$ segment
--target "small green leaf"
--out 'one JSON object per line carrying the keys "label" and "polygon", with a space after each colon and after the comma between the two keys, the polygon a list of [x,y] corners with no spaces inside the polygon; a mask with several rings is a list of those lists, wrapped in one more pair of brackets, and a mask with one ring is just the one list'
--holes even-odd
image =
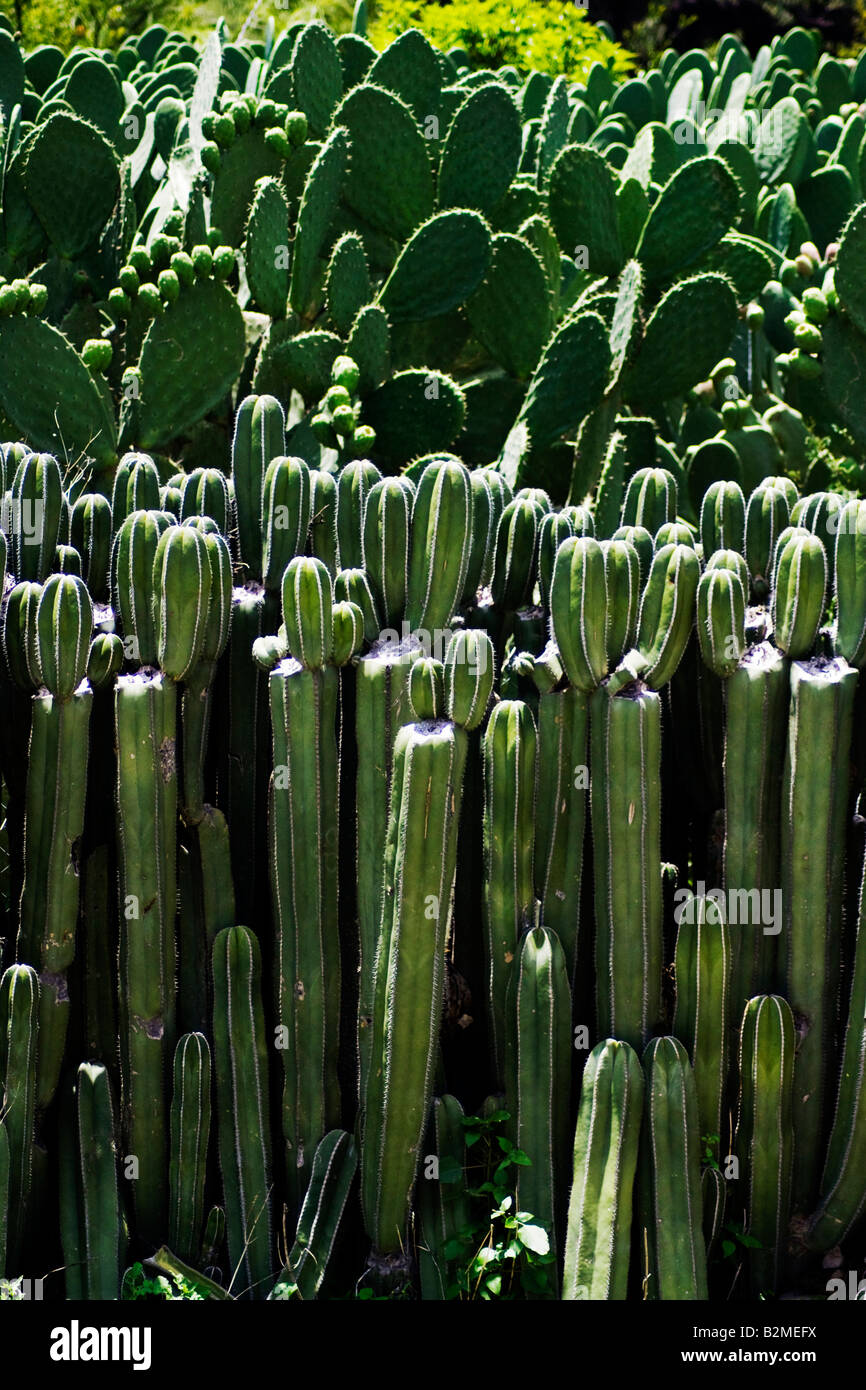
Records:
{"label": "small green leaf", "polygon": [[538,1254],[547,1254],[549,1250],[549,1239],[547,1233],[542,1227],[531,1224],[525,1224],[518,1227],[518,1238],[523,1245]]}

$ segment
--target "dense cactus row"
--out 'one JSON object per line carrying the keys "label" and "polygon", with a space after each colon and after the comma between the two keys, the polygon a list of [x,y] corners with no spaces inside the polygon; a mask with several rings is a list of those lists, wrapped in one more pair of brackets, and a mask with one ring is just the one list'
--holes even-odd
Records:
{"label": "dense cactus row", "polygon": [[[212,1299],[473,1295],[461,1264],[476,1233],[509,1210],[526,1239],[513,1290],[549,1300],[767,1298],[825,1286],[823,1263],[851,1260],[866,1193],[862,668],[866,662],[866,504],[851,494],[863,441],[866,227],[860,198],[866,63],[841,64],[796,29],[753,57],[733,38],[618,85],[599,63],[581,81],[478,72],[409,31],[378,56],[363,35],[363,4],[353,33],[337,39],[319,22],[232,44],[221,23],[201,54],[157,24],[113,53],[20,49],[0,24],[0,427],[0,628],[0,1277],[53,1275],[53,1297],[117,1299],[129,1265],[143,1259]],[[471,1151],[498,1124],[497,1149],[520,1175],[492,1218]]]}
{"label": "dense cactus row", "polygon": [[[3,882],[5,965],[0,994],[4,1272],[37,1273],[62,1255],[68,1296],[117,1297],[124,1262],[142,1255],[200,1278],[207,1297],[319,1297],[332,1254],[376,1288],[445,1296],[473,1205],[462,1178],[462,1115],[498,1093],[513,1144],[527,1159],[514,1196],[542,1232],[549,1252],[536,1297],[702,1299],[725,1283],[712,1246],[723,1224],[743,1230],[751,1296],[780,1294],[853,1229],[862,1207],[862,937],[855,903],[859,857],[851,813],[858,745],[853,716],[863,653],[863,505],[766,477],[748,498],[732,480],[707,490],[699,530],[680,517],[675,475],[652,467],[629,477],[615,538],[597,537],[604,506],[555,507],[541,488],[512,491],[500,473],[442,455],[391,481],[369,460],[344,466],[329,494],[301,456],[285,455],[284,415],[276,398],[249,396],[239,408],[230,473],[187,475],[177,516],[147,454],[122,458],[111,500],[59,491],[55,550],[33,569],[26,533],[11,525],[8,551],[39,577],[5,581],[2,693],[11,731],[2,751],[8,861]],[[15,491],[59,485],[55,458],[4,445]],[[76,571],[89,550],[98,601]],[[312,497],[323,496],[327,534],[313,521]],[[687,718],[700,734],[691,754],[680,725]],[[233,765],[240,725],[249,764]],[[461,1029],[447,1024],[462,989]],[[255,914],[239,925],[241,893]]]}

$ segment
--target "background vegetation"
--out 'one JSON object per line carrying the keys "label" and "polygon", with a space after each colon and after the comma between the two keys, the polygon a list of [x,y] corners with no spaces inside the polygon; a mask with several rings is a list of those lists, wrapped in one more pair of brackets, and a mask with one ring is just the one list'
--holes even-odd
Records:
{"label": "background vegetation", "polygon": [[[770,0],[591,0],[584,6],[561,0],[455,0],[442,4],[413,0],[370,0],[371,36],[380,47],[408,26],[421,27],[435,43],[462,45],[479,64],[531,64],[545,71],[580,72],[588,48],[606,43],[588,25],[603,20],[642,66],[651,66],[665,47],[712,46],[725,32],[737,33],[753,51],[782,29],[798,23],[820,30],[826,42],[844,54],[866,41],[866,0],[805,0],[788,4]],[[222,14],[235,37],[245,26],[248,34],[259,38],[271,16],[279,29],[289,20],[323,19],[338,33],[350,29],[353,0],[306,0],[301,5],[289,0],[113,0],[19,0],[12,7],[15,22],[29,46],[50,41],[66,48],[80,42],[112,48],[156,20],[195,36],[204,35]]]}

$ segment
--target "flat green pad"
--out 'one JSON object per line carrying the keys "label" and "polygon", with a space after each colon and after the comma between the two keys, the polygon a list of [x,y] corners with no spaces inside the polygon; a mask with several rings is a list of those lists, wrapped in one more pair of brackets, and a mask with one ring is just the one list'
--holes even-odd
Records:
{"label": "flat green pad", "polygon": [[712,156],[692,159],[677,172],[663,190],[650,213],[637,248],[636,254],[649,278],[668,277],[688,267],[716,245],[733,224],[738,211],[739,191],[735,178],[723,161]]}
{"label": "flat green pad", "polygon": [[449,207],[474,208],[490,214],[504,198],[516,174],[520,158],[521,140],[520,118],[514,102],[506,89],[498,84],[491,84],[470,94],[457,111],[445,137],[439,172],[438,199],[440,208]]}
{"label": "flat green pad", "polygon": [[547,345],[529,387],[518,422],[527,427],[533,452],[543,450],[562,437],[575,431],[583,419],[598,405],[605,390],[611,359],[607,328],[599,315],[588,311],[564,322]]}
{"label": "flat green pad", "polygon": [[318,277],[320,259],[327,246],[327,239],[334,221],[340,194],[346,176],[347,144],[345,131],[339,128],[334,131],[318,153],[307,178],[299,210],[292,260],[290,298],[293,308],[302,316],[313,296]]}
{"label": "flat green pad", "polygon": [[24,183],[27,196],[48,237],[61,255],[74,259],[94,242],[111,214],[119,192],[119,164],[113,149],[97,129],[74,115],[57,111],[40,129],[30,148],[24,171]]}
{"label": "flat green pad", "polygon": [[447,210],[436,215],[417,230],[405,246],[380,294],[380,301],[393,323],[421,321],[439,316],[462,304],[479,286],[488,267],[490,254],[490,236],[488,226],[478,214],[470,211]]}
{"label": "flat green pad", "polygon": [[537,252],[522,238],[509,234],[501,234],[493,237],[491,262],[482,284],[466,305],[466,313],[474,334],[492,357],[516,378],[527,378],[535,368],[553,327],[553,311],[544,268]]}
{"label": "flat green pad", "polygon": [[366,75],[366,81],[371,85],[383,88],[397,95],[412,111],[417,122],[423,126],[428,117],[437,115],[439,111],[442,75],[438,53],[418,29],[408,29],[401,34],[377,57]]}
{"label": "flat green pad", "polygon": [[642,345],[626,384],[627,399],[651,406],[658,402],[681,394],[706,377],[727,352],[737,324],[737,308],[736,297],[729,282],[719,273],[704,273],[679,282],[667,292],[648,321]]}
{"label": "flat green pad", "polygon": [[301,30],[291,58],[291,72],[293,81],[294,105],[306,113],[312,135],[322,138],[328,129],[333,112],[343,93],[343,70],[334,38],[324,24],[310,22]]}
{"label": "flat green pad", "polygon": [[221,167],[214,181],[211,215],[211,225],[219,228],[226,244],[236,246],[241,244],[250,206],[252,202],[257,181],[264,176],[280,177],[283,167],[280,157],[264,143],[262,130],[252,128],[237,136],[229,149],[221,151]]}
{"label": "flat green pad", "polygon": [[160,317],[153,321],[145,337],[138,366],[141,376],[139,447],[145,450],[164,445],[196,423],[227,394],[240,373],[246,351],[244,318],[232,292],[217,280],[205,278],[184,290],[177,301]]}
{"label": "flat green pad", "polygon": [[434,206],[433,173],[424,138],[408,106],[391,93],[365,84],[349,93],[335,112],[334,125],[347,127],[350,138],[350,165],[343,196],[348,205],[373,228],[402,243],[432,214]]}
{"label": "flat green pad", "polygon": [[363,422],[376,430],[376,460],[395,469],[422,455],[447,449],[461,430],[465,412],[464,398],[458,386],[444,374],[419,369],[410,369],[396,375],[365,400],[362,414]]}
{"label": "flat green pad", "polygon": [[561,151],[551,167],[549,183],[549,214],[561,249],[568,255],[576,258],[578,247],[585,247],[588,263],[585,267],[594,275],[618,274],[624,259],[620,238],[616,179],[601,154],[587,146],[570,145]]}
{"label": "flat green pad", "polygon": [[835,287],[842,303],[853,321],[862,333],[866,333],[866,204],[854,212],[846,225],[840,244],[835,269]]}
{"label": "flat green pad", "polygon": [[52,452],[72,466],[84,455],[104,465],[113,461],[115,445],[115,425],[109,408],[86,367],[64,335],[47,323],[35,318],[15,316],[4,321],[0,339],[0,404],[24,439],[36,450]]}

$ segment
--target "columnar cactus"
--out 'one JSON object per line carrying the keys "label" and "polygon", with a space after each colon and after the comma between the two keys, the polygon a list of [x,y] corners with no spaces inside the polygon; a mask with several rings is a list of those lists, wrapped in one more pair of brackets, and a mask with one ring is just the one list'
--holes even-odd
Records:
{"label": "columnar cactus", "polygon": [[[519,1174],[517,1197],[519,1206],[532,1213],[548,1234],[552,1253],[559,1255],[564,1211],[563,1177],[567,1161],[572,1040],[571,1027],[571,996],[564,952],[555,934],[542,927],[530,929],[523,937],[511,981],[510,998],[514,1011],[508,1071],[509,1104],[516,1113],[516,1145],[530,1158],[530,1166]],[[547,1266],[547,1296],[558,1297],[557,1265]]]}
{"label": "columnar cactus", "polygon": [[175,955],[177,772],[177,704],[175,687],[162,672],[144,672],[118,677],[115,688],[115,736],[118,753],[116,798],[118,821],[119,900],[121,926],[118,995],[121,1024],[122,1108],[126,1152],[136,1157],[138,1174],[133,1191],[138,1225],[157,1243],[164,1232],[168,1198],[167,1183],[168,1134],[165,1085],[174,1038],[176,998]]}
{"label": "columnar cactus", "polygon": [[470,1199],[467,1193],[464,1172],[466,1157],[464,1113],[459,1100],[450,1094],[433,1099],[428,1131],[430,1146],[436,1158],[435,1172],[428,1173],[419,1181],[418,1202],[422,1239],[419,1249],[419,1270],[423,1298],[441,1300],[445,1299],[455,1261],[448,1248],[471,1223]]}
{"label": "columnar cactus", "polygon": [[[698,630],[702,656],[709,669],[724,680],[724,822],[723,879],[728,901],[737,903],[737,921],[729,923],[733,953],[730,988],[732,1024],[737,1025],[742,1009],[756,988],[769,988],[775,979],[775,940],[772,923],[762,921],[766,895],[777,890],[779,854],[779,811],[789,666],[777,648],[766,640],[747,645],[745,625],[745,594],[740,573],[721,564],[721,552],[716,552],[698,587]],[[754,754],[758,743],[762,750],[761,758]]]}
{"label": "columnar cactus", "polygon": [[694,1077],[684,1048],[675,1038],[658,1037],[649,1044],[642,1059],[646,1076],[645,1125],[641,1153],[640,1198],[641,1222],[648,1249],[647,1295],[654,1299],[705,1300],[707,1296],[706,1253],[702,1228],[702,1207],[700,1173],[700,1138]]}
{"label": "columnar cactus", "polygon": [[316,1297],[327,1273],[329,1258],[336,1240],[358,1166],[357,1150],[353,1137],[343,1130],[332,1130],[324,1137],[317,1147],[312,1166],[310,1178],[298,1220],[295,1240],[285,1269],[268,1296],[271,1300],[289,1298],[296,1292],[301,1299],[312,1299]]}
{"label": "columnar cactus", "polygon": [[283,1126],[290,1190],[299,1209],[317,1144],[339,1119],[340,1096],[337,1075],[340,996],[340,952],[338,910],[338,779],[337,716],[338,672],[331,660],[334,647],[332,581],[322,561],[299,556],[288,565],[283,580],[283,612],[289,655],[270,673],[269,688],[274,744],[272,795],[271,865],[278,937],[278,1019],[287,1036],[281,1052],[284,1067]]}
{"label": "columnar cactus", "polygon": [[25,856],[17,950],[18,959],[38,967],[41,980],[40,1010],[41,1028],[38,1101],[45,1108],[54,1094],[62,1064],[70,1007],[68,975],[75,953],[75,938],[79,907],[79,874],[76,852],[83,829],[92,692],[84,680],[93,623],[93,604],[81,578],[54,574],[42,587],[35,610],[29,609],[27,630],[28,662],[39,693],[33,696],[30,750],[25,809]]}
{"label": "columnar cactus", "polygon": [[676,911],[678,926],[675,961],[676,1005],[673,1023],[674,1034],[688,1049],[694,1073],[700,1135],[721,1137],[723,1108],[728,1070],[728,1030],[730,1011],[729,994],[732,951],[725,911],[711,896],[704,898],[689,897]]}
{"label": "columnar cactus", "polygon": [[628,1043],[609,1039],[597,1045],[589,1055],[584,1068],[577,1125],[574,1138],[573,1181],[569,1202],[562,1299],[625,1300],[627,1292],[632,1232],[632,1197],[638,1158],[638,1145],[644,1106],[645,1076],[638,1057]]}
{"label": "columnar cactus", "polygon": [[847,790],[837,771],[848,764],[857,673],[841,657],[831,661],[793,662],[791,669],[791,694],[782,801],[781,848],[785,995],[792,1009],[803,1020],[794,1066],[793,1122],[797,1139],[794,1163],[794,1205],[800,1210],[811,1211],[818,1194],[821,1159],[821,1137],[827,1115],[828,1066],[839,981],[837,938],[843,888],[844,836]]}
{"label": "columnar cactus", "polygon": [[215,940],[213,962],[214,990],[213,1037],[220,1164],[222,1172],[229,1256],[238,1298],[265,1299],[272,1274],[271,1175],[267,1053],[261,992],[261,958],[258,940],[246,927],[238,926],[224,929]]}
{"label": "columnar cactus", "polygon": [[497,1076],[504,1080],[506,1051],[512,1026],[507,1015],[507,989],[523,933],[533,925],[535,903],[532,858],[536,771],[537,732],[530,708],[522,701],[502,701],[493,709],[483,740],[484,794],[484,894],[483,909],[487,956],[489,1017],[493,1058]]}
{"label": "columnar cactus", "polygon": [[175,1051],[173,1067],[173,1087],[170,1128],[169,1212],[168,1238],[171,1249],[183,1260],[194,1262],[200,1252],[204,1218],[204,1191],[206,1178],[211,1115],[211,1054],[207,1040],[200,1032],[181,1036]]}
{"label": "columnar cactus", "polygon": [[791,1205],[794,1134],[792,1111],[796,1033],[794,1017],[786,1000],[778,996],[757,996],[749,1001],[742,1020],[740,1040],[740,1094],[736,1144],[747,1193],[747,1231],[759,1243],[750,1250],[750,1272],[753,1297],[778,1290]]}
{"label": "columnar cactus", "polygon": [[24,1250],[23,1239],[26,1232],[31,1191],[36,1103],[40,988],[36,972],[29,965],[10,966],[0,980],[0,1080],[2,1084],[2,1125],[8,1149],[6,1240],[6,1260],[9,1268],[16,1268]]}
{"label": "columnar cactus", "polygon": [[117,1142],[115,1116],[108,1070],[100,1064],[83,1063],[76,1074],[74,1103],[67,1112],[68,1127],[64,1126],[61,1177],[61,1230],[67,1274],[67,1298],[111,1301],[119,1298],[120,1262],[124,1246],[117,1172]]}
{"label": "columnar cactus", "polygon": [[375,989],[370,1053],[361,1124],[361,1196],[366,1229],[374,1245],[374,1256],[395,1257],[403,1244],[408,1207],[420,1157],[420,1142],[427,1122],[442,1005],[445,937],[455,870],[460,807],[468,728],[483,719],[493,680],[492,663],[445,668],[429,658],[415,662],[410,675],[410,697],[417,722],[404,725],[395,739],[391,805],[387,835],[381,929],[375,964]]}
{"label": "columnar cactus", "polygon": [[422,653],[416,638],[400,642],[384,640],[359,659],[356,678],[357,807],[357,905],[359,929],[358,1030],[359,1062],[359,1096],[365,1093],[373,1008],[373,968],[379,935],[384,877],[386,840],[391,798],[394,742],[400,727],[411,719],[408,692],[409,671],[414,660]]}

